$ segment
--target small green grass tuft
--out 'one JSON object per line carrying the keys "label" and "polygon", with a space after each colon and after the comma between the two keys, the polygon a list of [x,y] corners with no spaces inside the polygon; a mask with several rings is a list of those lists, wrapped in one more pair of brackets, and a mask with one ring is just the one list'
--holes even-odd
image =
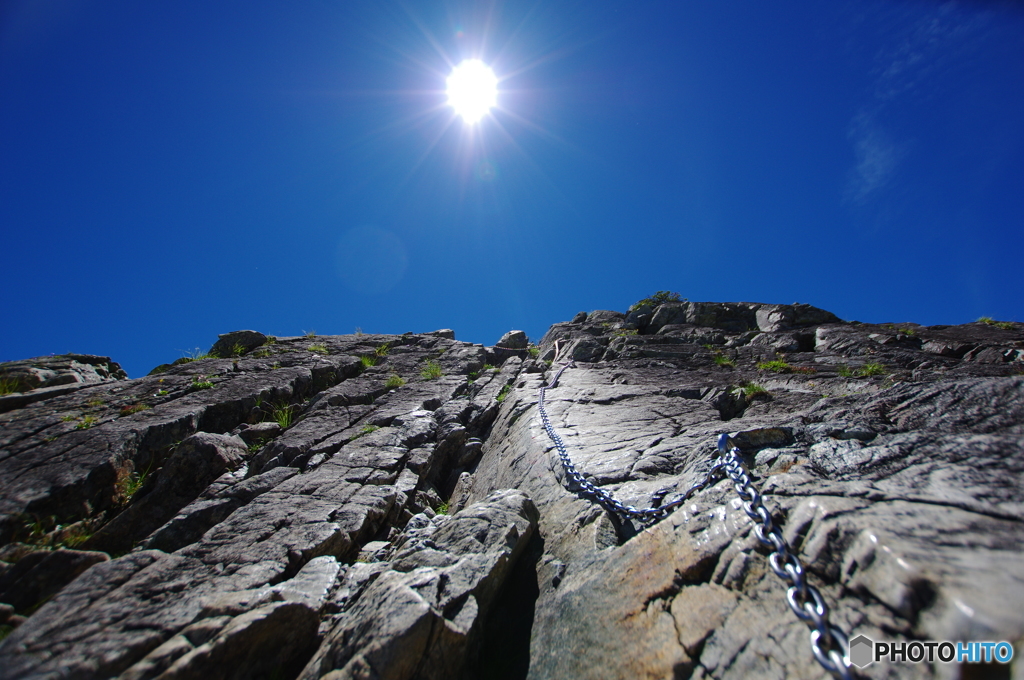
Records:
{"label": "small green grass tuft", "polygon": [[638,335],[638,330],[634,329],[621,329],[612,333],[613,337],[629,337]]}
{"label": "small green grass tuft", "polygon": [[720,351],[716,351],[713,356],[713,360],[716,365],[724,367],[734,368],[735,364],[734,360],[729,357],[725,355]]}
{"label": "small green grass tuft", "polygon": [[274,419],[282,429],[287,429],[293,423],[295,406],[286,404],[282,402],[275,406],[271,414]]}
{"label": "small green grass tuft", "polygon": [[78,420],[78,416],[72,415],[68,414],[70,415],[64,415],[59,419],[63,422],[72,422]]}
{"label": "small green grass tuft", "polygon": [[539,347],[535,346],[530,346],[527,350],[530,357],[535,359],[539,357],[540,351]]}
{"label": "small green grass tuft", "polygon": [[510,393],[512,389],[512,385],[506,384],[501,390],[497,396],[496,399],[498,403],[503,403]]}
{"label": "small green grass tuft", "polygon": [[311,330],[307,331],[304,330],[303,333],[305,337],[309,338],[313,338],[317,337],[316,332],[315,330]]}
{"label": "small green grass tuft", "polygon": [[976,321],[1004,330],[1014,330],[1016,326],[1011,322],[1006,322],[996,321],[990,317],[981,317]]}
{"label": "small green grass tuft", "polygon": [[758,370],[775,372],[778,373],[788,373],[792,371],[792,367],[786,362],[782,360],[772,360],[768,361],[760,362],[756,365]]}
{"label": "small green grass tuft", "polygon": [[380,357],[384,357],[388,355],[390,348],[389,343],[385,343],[375,348],[374,352],[376,356]]}
{"label": "small green grass tuft", "polygon": [[135,403],[137,404],[125,405],[120,410],[120,416],[128,416],[142,411],[151,409],[151,407],[142,403]]}
{"label": "small green grass tuft", "polygon": [[353,441],[363,436],[367,435],[380,429],[380,427],[376,425],[367,425],[362,427],[358,433],[353,437]]}
{"label": "small green grass tuft", "polygon": [[232,355],[237,357],[245,354],[246,348],[240,343],[235,343],[231,349]]}
{"label": "small green grass tuft", "polygon": [[0,378],[0,395],[6,395],[21,391],[19,388],[19,380],[15,378]]}
{"label": "small green grass tuft", "polygon": [[629,311],[634,311],[644,306],[650,306],[654,307],[669,302],[675,302],[686,301],[680,299],[679,293],[667,291],[658,291],[649,297],[640,300],[629,307]]}
{"label": "small green grass tuft", "polygon": [[82,430],[90,428],[97,424],[98,420],[95,416],[91,415],[87,415],[76,425],[76,429]]}
{"label": "small green grass tuft", "polygon": [[880,363],[867,363],[858,370],[857,373],[860,377],[869,377],[882,375],[886,375],[886,367]]}
{"label": "small green grass tuft", "polygon": [[855,371],[845,364],[841,364],[837,366],[837,372],[839,376],[844,377],[855,377]]}
{"label": "small green grass tuft", "polygon": [[169,394],[168,390],[163,389],[156,391],[156,396],[166,396]]}
{"label": "small green grass tuft", "polygon": [[330,354],[327,347],[324,343],[315,343],[308,347],[309,351],[324,355]]}
{"label": "small green grass tuft", "polygon": [[127,468],[120,468],[118,470],[115,482],[115,492],[114,501],[116,505],[123,507],[128,505],[132,499],[143,486],[149,474],[149,468],[140,474]]}
{"label": "small green grass tuft", "polygon": [[94,398],[87,401],[87,405],[91,407],[99,407],[103,406],[105,402],[99,398]]}
{"label": "small green grass tuft", "polygon": [[428,380],[437,379],[443,375],[443,371],[441,365],[437,362],[433,360],[428,360],[426,364],[420,373],[423,378]]}
{"label": "small green grass tuft", "polygon": [[389,376],[385,383],[385,387],[389,389],[397,388],[402,386],[407,383],[402,377],[397,374],[393,374]]}
{"label": "small green grass tuft", "polygon": [[448,501],[444,501],[435,509],[435,513],[439,515],[448,515],[450,511],[450,506]]}
{"label": "small green grass tuft", "polygon": [[265,345],[269,345],[276,344],[278,341],[277,337],[272,335],[268,335],[267,337],[266,335]]}
{"label": "small green grass tuft", "polygon": [[210,389],[214,387],[214,383],[205,379],[207,376],[193,376],[190,387],[193,390],[199,390]]}
{"label": "small green grass tuft", "polygon": [[364,368],[368,368],[377,365],[380,361],[380,357],[374,354],[375,355],[364,355],[360,357],[360,362]]}
{"label": "small green grass tuft", "polygon": [[175,363],[186,363],[213,358],[219,358],[217,355],[203,352],[200,348],[195,348],[195,349],[187,352],[183,352],[184,356],[177,360]]}
{"label": "small green grass tuft", "polygon": [[753,397],[756,395],[766,395],[771,393],[763,386],[757,383],[751,382],[747,382],[740,385],[743,392],[747,397]]}
{"label": "small green grass tuft", "polygon": [[977,321],[991,326],[1005,330],[1014,330],[1016,327],[1015,323],[1002,321],[996,321],[992,318],[982,316]]}

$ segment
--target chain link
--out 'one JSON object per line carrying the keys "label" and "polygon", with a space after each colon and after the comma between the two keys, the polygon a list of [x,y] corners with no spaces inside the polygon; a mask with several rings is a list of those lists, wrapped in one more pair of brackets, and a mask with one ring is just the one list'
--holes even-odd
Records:
{"label": "chain link", "polygon": [[[743,463],[739,447],[731,446],[728,435],[722,434],[718,439],[719,458],[711,464],[704,478],[667,504],[641,509],[625,505],[608,492],[589,481],[574,466],[563,441],[551,424],[545,401],[546,390],[556,387],[562,374],[576,363],[570,359],[555,374],[551,382],[539,389],[538,408],[542,425],[557,451],[566,475],[581,495],[592,500],[623,519],[633,519],[646,523],[660,520],[697,493],[718,481],[724,473],[732,482],[744,511],[754,522],[754,532],[759,541],[771,550],[769,564],[774,573],[787,584],[786,601],[793,613],[810,627],[810,644],[813,655],[820,665],[834,676],[843,680],[853,680],[847,634],[829,621],[829,610],[819,590],[806,581],[803,564],[793,553],[769,512]],[[656,499],[663,497],[668,491],[656,493]]]}

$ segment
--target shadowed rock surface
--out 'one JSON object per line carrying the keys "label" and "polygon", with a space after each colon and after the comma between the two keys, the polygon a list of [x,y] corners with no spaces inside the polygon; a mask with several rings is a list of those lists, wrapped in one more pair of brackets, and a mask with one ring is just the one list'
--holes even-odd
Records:
{"label": "shadowed rock surface", "polygon": [[[796,618],[729,481],[717,481],[660,521],[646,526],[611,515],[572,488],[537,415],[538,389],[553,378],[555,354],[577,360],[546,397],[548,414],[583,477],[637,508],[668,501],[705,475],[720,432],[732,434],[769,509],[843,631],[877,640],[1010,640],[1024,654],[1024,328],[1020,324],[943,326],[847,323],[811,305],[668,302],[621,312],[595,311],[553,326],[536,347],[515,330],[490,348],[456,341],[451,330],[424,334],[274,338],[249,330],[221,335],[210,358],[161,365],[149,376],[129,381],[109,359],[72,354],[1,365],[13,393],[0,397],[0,583],[0,678],[632,678],[820,678],[824,673],[811,654],[807,626]],[[1022,677],[1017,658],[1014,667],[874,663],[860,673],[871,678]]]}

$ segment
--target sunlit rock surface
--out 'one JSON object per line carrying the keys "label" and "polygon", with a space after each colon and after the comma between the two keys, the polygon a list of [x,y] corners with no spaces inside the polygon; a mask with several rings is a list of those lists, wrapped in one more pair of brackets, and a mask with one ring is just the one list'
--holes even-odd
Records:
{"label": "sunlit rock surface", "polygon": [[[1024,654],[1024,327],[1018,324],[933,327],[848,323],[809,305],[682,302],[579,314],[552,327],[537,346],[512,331],[491,347],[459,342],[451,330],[420,334],[272,338],[250,330],[222,335],[208,358],[162,365],[150,376],[129,381],[109,358],[74,355],[0,364],[7,382],[0,406],[0,598],[0,677],[125,678],[821,678],[804,624],[795,617],[729,481],[718,481],[654,525],[621,520],[571,489],[537,413],[538,389],[553,378],[555,356],[577,360],[547,394],[549,416],[583,476],[637,508],[668,501],[705,475],[721,432],[733,435],[772,514],[843,630],[878,640],[1009,640]],[[1019,668],[875,663],[861,673],[874,678],[1021,677]]]}

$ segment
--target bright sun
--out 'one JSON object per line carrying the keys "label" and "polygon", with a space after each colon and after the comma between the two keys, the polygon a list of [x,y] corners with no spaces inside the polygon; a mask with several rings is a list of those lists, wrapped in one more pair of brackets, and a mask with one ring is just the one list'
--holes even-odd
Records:
{"label": "bright sun", "polygon": [[467,124],[477,123],[497,102],[497,79],[492,70],[480,60],[473,59],[464,61],[454,68],[447,80],[448,102]]}

